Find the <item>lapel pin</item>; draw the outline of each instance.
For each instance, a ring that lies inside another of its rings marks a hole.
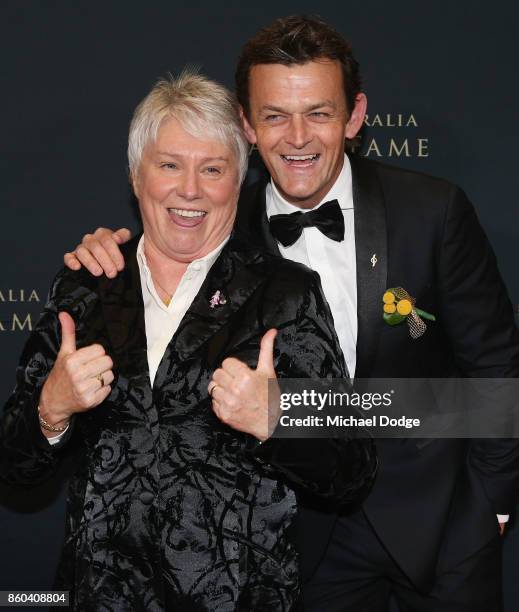
[[[210,308],[214,309],[215,307],[223,305],[227,303],[227,301],[225,297],[221,291],[217,290],[213,295],[210,300],[209,304]]]
[[[374,268],[378,261],[376,254],[377,253],[374,253],[371,258],[371,261],[370,259],[373,268]]]

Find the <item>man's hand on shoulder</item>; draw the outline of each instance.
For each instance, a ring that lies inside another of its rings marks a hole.
[[[108,278],[114,278],[118,273],[124,269],[124,259],[119,248],[119,246],[127,242],[131,237],[131,231],[123,227],[115,232],[107,228],[99,228],[92,234],[86,234],[83,238],[81,244],[77,246],[75,250],[64,255],[64,262],[67,267],[73,270],[78,270],[83,266],[89,270],[89,272],[95,276],[100,276],[104,273]]]

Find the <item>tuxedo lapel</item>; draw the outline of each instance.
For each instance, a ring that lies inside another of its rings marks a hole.
[[[365,160],[350,157],[352,170],[357,280],[357,308],[358,324],[356,378],[369,377],[371,364],[374,360],[383,320],[382,313],[382,298],[387,282],[387,238],[385,209],[382,189],[378,177]]]
[[[99,280],[99,294],[102,306],[104,322],[111,346],[110,353],[113,359],[115,371],[128,379],[137,376],[148,375],[147,345],[146,340],[144,312],[139,270],[136,255],[137,247],[140,235],[121,247],[125,262],[125,269],[114,279],[109,279],[104,276]]]
[[[273,255],[281,256],[278,244],[275,238],[271,235],[266,209],[266,187],[270,178],[265,177],[258,182],[243,191],[239,201],[237,218],[235,226],[236,232],[246,243],[253,244]]]
[[[258,194],[256,199],[255,208],[256,217],[254,218],[255,225],[259,230],[261,235],[262,241],[269,253],[279,256],[281,256],[277,240],[272,236],[266,209],[266,183],[258,190]]]

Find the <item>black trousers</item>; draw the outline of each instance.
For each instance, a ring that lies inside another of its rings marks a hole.
[[[428,593],[420,593],[411,583],[390,556],[367,521],[362,510],[338,520],[325,556],[313,577],[303,588],[304,612],[388,612],[391,595],[395,598],[402,612],[502,612],[502,544],[496,528],[496,537],[477,552],[452,567],[448,567],[438,575],[433,589]]]

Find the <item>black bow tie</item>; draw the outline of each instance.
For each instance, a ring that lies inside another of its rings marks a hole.
[[[283,246],[287,247],[295,243],[301,235],[304,227],[316,227],[324,234],[328,237],[338,242],[343,241],[345,228],[344,223],[344,218],[341,209],[337,200],[332,200],[325,203],[318,208],[307,213],[299,212],[288,214],[272,215],[269,220],[270,228],[272,234]]]

